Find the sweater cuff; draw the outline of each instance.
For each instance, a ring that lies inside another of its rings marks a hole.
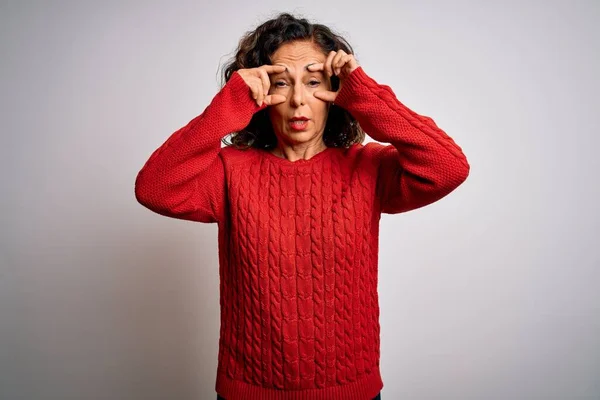
[[[356,88],[363,86],[377,87],[379,84],[366,74],[361,65],[353,71],[350,74],[345,80],[334,102],[334,104],[341,106],[343,108],[348,109],[348,105],[352,103],[354,94],[352,94],[357,92]]]
[[[246,83],[243,78],[239,75],[238,71],[234,71],[226,85],[231,90],[233,97],[237,100],[237,104],[239,107],[239,111],[254,113],[260,111],[268,106],[263,102],[262,106],[259,107],[252,95],[251,88]]]

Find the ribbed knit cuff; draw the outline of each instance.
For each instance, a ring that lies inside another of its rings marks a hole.
[[[347,109],[353,100],[354,93],[357,92],[356,87],[363,85],[378,86],[377,82],[376,82],[370,77],[366,74],[362,66],[358,66],[344,81],[342,87],[337,96],[334,104],[341,106],[343,108]]]
[[[241,112],[250,112],[254,113],[262,110],[268,106],[263,102],[262,106],[258,106],[255,99],[252,96],[252,91],[238,72],[239,71],[235,71],[226,85],[231,91],[238,103]]]

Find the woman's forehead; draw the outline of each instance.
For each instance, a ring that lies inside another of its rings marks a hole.
[[[289,64],[297,64],[313,62],[325,62],[326,57],[314,43],[300,42],[294,42],[282,45],[272,54],[271,59],[273,63]]]

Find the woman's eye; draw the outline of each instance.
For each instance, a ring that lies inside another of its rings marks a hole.
[[[282,81],[278,81],[274,83],[275,87],[282,87],[286,85],[286,82]],[[321,82],[316,80],[313,80],[309,81],[309,84],[313,86],[318,86],[320,83]]]

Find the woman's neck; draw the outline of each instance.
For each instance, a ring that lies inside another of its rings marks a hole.
[[[296,161],[300,159],[309,159],[327,148],[324,142],[320,141],[317,145],[312,145],[301,147],[283,146],[278,143],[276,147],[271,150],[271,153],[281,158],[287,159],[291,161]]]

